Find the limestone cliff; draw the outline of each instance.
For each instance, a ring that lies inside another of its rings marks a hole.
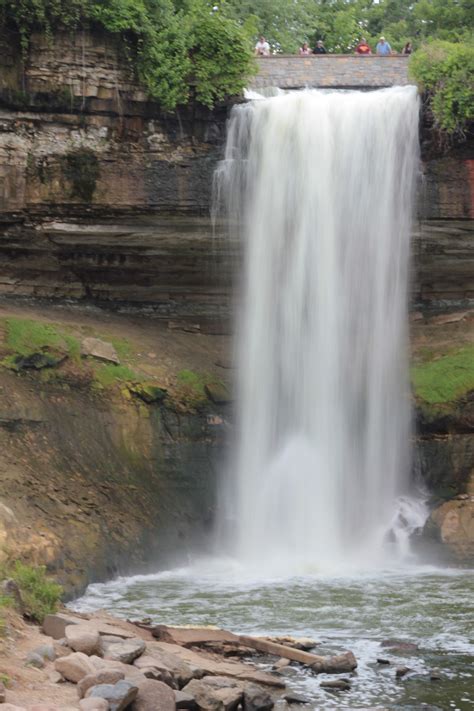
[[[210,111],[193,106],[169,116],[147,99],[114,39],[98,32],[56,34],[53,41],[34,35],[27,58],[23,62],[17,37],[0,38],[0,296],[105,304],[128,311],[131,307],[170,319],[185,317],[194,335],[166,330],[166,323],[147,325],[151,334],[163,329],[157,359],[166,358],[168,368],[152,374],[159,386],[168,377],[176,385],[175,359],[184,371],[214,372],[222,341],[201,334],[225,332],[230,309],[230,287],[237,247],[214,238],[209,215],[213,171],[222,153],[229,105]],[[5,395],[0,423],[3,465],[0,536],[7,551],[16,551],[58,570],[69,589],[80,589],[89,579],[114,573],[125,558],[140,564],[144,549],[150,559],[202,534],[212,503],[215,462],[221,446],[226,420],[214,406],[191,412],[125,397],[117,383],[106,393],[90,387],[87,374],[72,367],[69,355],[58,379],[46,380],[45,371],[16,375],[7,367],[0,372]],[[474,298],[473,203],[474,176],[472,147],[469,143],[445,154],[433,149],[423,128],[423,165],[414,238],[413,302],[421,321],[414,325],[414,365],[422,368],[472,341],[472,316],[453,326],[431,324],[432,312],[463,308]],[[435,412],[417,393],[417,469],[433,493],[433,504],[464,493],[474,466],[471,386]],[[133,322],[122,320],[116,327],[132,339]],[[205,359],[196,345],[210,338]],[[104,331],[103,315],[91,329]],[[156,352],[150,342],[136,353]],[[140,366],[154,367],[147,355]]]

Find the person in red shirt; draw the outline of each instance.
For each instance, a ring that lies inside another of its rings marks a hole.
[[[361,55],[371,55],[372,53],[371,49],[367,42],[365,38],[361,38],[361,39],[355,50],[355,53]]]

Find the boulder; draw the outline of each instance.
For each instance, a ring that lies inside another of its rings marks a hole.
[[[55,669],[67,680],[77,683],[86,675],[95,673],[95,668],[88,656],[80,652],[75,652],[67,656],[59,658],[55,662]]]
[[[165,684],[159,681],[150,679],[146,679],[138,684],[138,693],[132,705],[132,711],[175,711],[176,705],[174,692]]]
[[[89,337],[83,339],[81,346],[81,355],[93,357],[107,362],[111,362],[116,364],[120,363],[117,353],[113,345],[110,343],[97,338]]]
[[[41,669],[45,666],[45,662],[43,657],[34,652],[29,652],[25,659],[25,665],[30,666],[37,667],[35,668]]]
[[[395,673],[396,678],[400,678],[404,677],[407,673],[411,671],[409,667],[405,666],[401,666],[396,668]]]
[[[44,660],[53,661],[55,660],[57,655],[53,645],[51,644],[44,644],[37,647],[32,651],[36,654],[42,657]]]
[[[474,496],[464,495],[463,498],[459,497],[445,502],[431,513],[428,524],[434,527],[440,540],[458,560],[465,562],[474,561]]]
[[[290,692],[281,697],[289,704],[308,704],[309,700],[305,697],[304,697],[292,692]]]
[[[329,680],[324,680],[320,682],[320,687],[322,688],[335,690],[348,691],[351,687],[351,682],[347,679],[333,679]]]
[[[87,690],[93,686],[104,684],[114,684],[124,679],[125,677],[124,673],[119,670],[106,670],[99,671],[94,674],[89,674],[81,679],[78,683],[77,688],[77,692],[80,698],[85,697]]]
[[[65,637],[65,630],[68,625],[73,625],[82,622],[81,619],[61,613],[52,614],[46,615],[42,625],[42,629],[44,634],[56,640],[61,639]]]
[[[126,664],[131,664],[137,658],[143,654],[146,648],[145,642],[142,639],[137,638],[133,639],[129,639],[123,642],[111,644],[107,646],[103,657],[108,660],[119,661]]]
[[[439,668],[434,668],[430,670],[430,679],[431,681],[435,681],[442,680],[443,676]]]
[[[152,656],[143,654],[133,662],[134,666],[143,673],[145,677],[161,681],[175,690],[178,686],[174,679],[170,669],[165,665],[161,663]]]
[[[79,703],[79,709],[82,711],[109,711],[109,704],[107,700],[99,698],[89,698],[87,699],[82,699]]]
[[[100,650],[100,636],[98,631],[88,626],[79,624],[66,627],[65,634],[68,645],[71,648],[76,652],[81,652],[89,656],[98,653]]]
[[[215,676],[215,677],[206,676],[201,679],[192,679],[182,691],[192,696],[202,711],[234,711],[243,700],[243,692],[241,686],[233,679],[226,677]]]
[[[315,672],[319,673],[336,674],[352,672],[357,666],[357,662],[353,653],[349,651],[332,657],[323,657],[321,661],[311,665],[311,667]]]
[[[196,701],[192,695],[188,693],[178,690],[174,691],[176,709],[188,709],[191,711],[197,711],[198,707]]]
[[[110,711],[122,711],[128,707],[136,698],[138,693],[138,687],[135,685],[125,680],[121,680],[115,684],[103,684],[91,687],[86,693],[86,698],[99,698],[108,701]]]
[[[274,701],[267,691],[255,685],[249,684],[244,687],[243,704],[243,711],[270,711],[274,706]]]

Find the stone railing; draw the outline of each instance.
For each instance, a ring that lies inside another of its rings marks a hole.
[[[408,58],[400,55],[392,55],[387,57],[346,55],[314,55],[305,57],[276,55],[268,57],[257,58],[259,72],[250,83],[250,87],[256,90],[267,87],[293,88],[312,87],[348,89],[372,89],[398,85],[406,85],[410,83],[408,76]]]

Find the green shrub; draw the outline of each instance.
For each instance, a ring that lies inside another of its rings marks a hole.
[[[25,564],[17,560],[12,567],[8,570],[8,574],[18,585],[24,605],[24,611],[27,616],[36,622],[41,623],[46,615],[52,613],[57,609],[63,590],[61,586],[46,578],[46,569],[43,565],[34,567]]]
[[[426,92],[430,98],[434,118],[439,128],[450,134],[463,132],[467,126],[474,118],[474,42],[468,41],[461,43],[455,43],[444,41],[433,41],[423,46],[411,56],[409,67],[410,76],[415,79],[421,89]]]

